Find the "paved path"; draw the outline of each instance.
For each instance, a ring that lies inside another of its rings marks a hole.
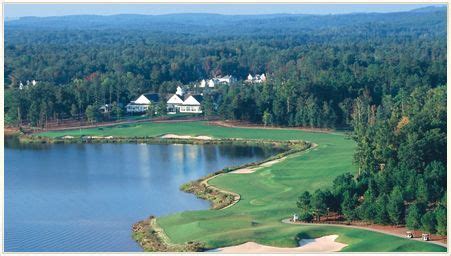
[[[366,227],[349,225],[339,224],[329,224],[309,223],[302,223],[298,222],[294,223],[289,220],[291,219],[284,219],[283,218],[282,223],[288,224],[295,225],[322,226],[330,226],[339,227],[350,228],[359,229],[376,232],[383,233],[383,234],[395,236],[407,239],[404,235],[402,235],[382,230],[374,229]],[[422,242],[431,243],[447,248],[447,244],[444,243],[439,241],[424,241],[420,238],[413,238],[409,240],[414,240]]]

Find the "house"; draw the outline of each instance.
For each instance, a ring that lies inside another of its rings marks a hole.
[[[178,87],[177,88],[176,93],[171,96],[167,101],[167,110],[168,114],[175,114],[179,112],[182,113],[202,113],[201,104],[203,100],[203,96],[201,95],[188,95],[184,97],[185,92],[180,86]]]
[[[236,82],[236,80],[233,76],[229,75],[226,76],[214,78],[216,79],[218,83],[222,83],[229,84]]]
[[[26,85],[24,85],[20,80],[19,85],[19,90],[27,89],[31,86],[36,86],[37,82],[36,80],[32,80],[31,83],[28,79],[26,82]]]
[[[208,81],[208,87],[210,88],[214,88],[216,84],[215,80],[211,79],[209,80]]]
[[[203,96],[201,95],[190,95],[188,96],[187,96],[180,107],[180,112],[183,113],[202,113],[202,110],[201,105],[203,100]]]
[[[216,77],[208,80],[202,79],[199,85],[199,88],[203,88],[207,87],[209,88],[213,88],[217,85],[222,84],[229,84],[233,83],[237,81],[233,76],[229,75],[221,77]]]
[[[205,88],[206,84],[206,82],[204,78],[200,83],[199,87],[201,88]]]
[[[252,83],[261,83],[266,82],[267,79],[265,74],[263,73],[260,75],[256,74],[258,75],[252,76],[250,73],[248,76],[246,81],[245,79],[245,82]]]
[[[99,111],[102,113],[107,113],[111,111],[112,107],[110,104],[105,104],[99,107]]]
[[[155,103],[159,101],[159,95],[155,93],[146,93],[148,94],[143,94],[136,99],[135,101],[131,101],[130,103],[126,105],[126,109],[127,113],[141,113],[146,112],[150,105]]]
[[[168,114],[174,114],[178,112],[180,112],[180,106],[183,105],[183,100],[184,90],[179,86],[178,86],[175,94],[170,97],[167,102],[167,110]]]

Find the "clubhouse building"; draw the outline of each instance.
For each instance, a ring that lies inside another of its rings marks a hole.
[[[202,113],[202,108],[203,96],[199,95],[191,94],[185,95],[184,90],[179,86],[175,94],[170,97],[167,102],[167,108],[168,114],[185,113]]]

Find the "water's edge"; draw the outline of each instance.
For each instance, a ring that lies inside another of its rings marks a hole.
[[[266,144],[281,145],[285,146],[287,150],[281,153],[272,156],[266,159],[256,162],[244,164],[239,166],[227,167],[219,171],[207,175],[195,181],[192,181],[181,185],[180,190],[193,194],[200,198],[211,202],[211,209],[220,210],[232,206],[240,200],[240,195],[233,192],[220,189],[208,184],[208,180],[215,178],[216,176],[228,173],[238,169],[249,167],[249,168],[256,167],[264,163],[286,157],[310,149],[318,145],[305,141],[293,140],[286,141],[268,140],[256,140],[260,143]],[[142,220],[134,224],[132,228],[132,236],[146,252],[195,252],[206,251],[210,249],[205,247],[202,243],[194,241],[189,241],[184,244],[173,244],[162,228],[158,225],[156,216],[151,215],[148,219]],[[255,140],[233,139],[224,139],[229,143],[240,142],[255,143]]]

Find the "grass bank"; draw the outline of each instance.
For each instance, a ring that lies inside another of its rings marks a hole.
[[[172,244],[182,245],[191,242],[199,243],[205,248],[214,248],[235,245],[250,241],[272,246],[289,247],[297,247],[297,237],[318,237],[335,234],[339,235],[337,241],[348,244],[342,251],[371,252],[423,251],[446,251],[446,248],[437,245],[404,239],[371,231],[327,226],[287,225],[280,222],[297,211],[296,206],[297,197],[305,190],[313,191],[319,188],[330,186],[333,179],[342,173],[356,171],[351,161],[356,144],[342,133],[320,133],[289,129],[274,129],[242,128],[210,126],[203,122],[187,122],[183,123],[145,123],[81,130],[42,133],[37,135],[52,138],[67,136],[106,136],[130,138],[135,137],[157,137],[168,133],[180,135],[209,136],[217,139],[270,140],[282,141],[299,140],[311,142],[319,145],[313,149],[290,157],[283,161],[248,174],[235,174],[229,173],[217,176],[207,182],[212,186],[239,194],[241,198],[234,206],[219,210],[189,211],[158,217],[155,222],[165,233]]]

